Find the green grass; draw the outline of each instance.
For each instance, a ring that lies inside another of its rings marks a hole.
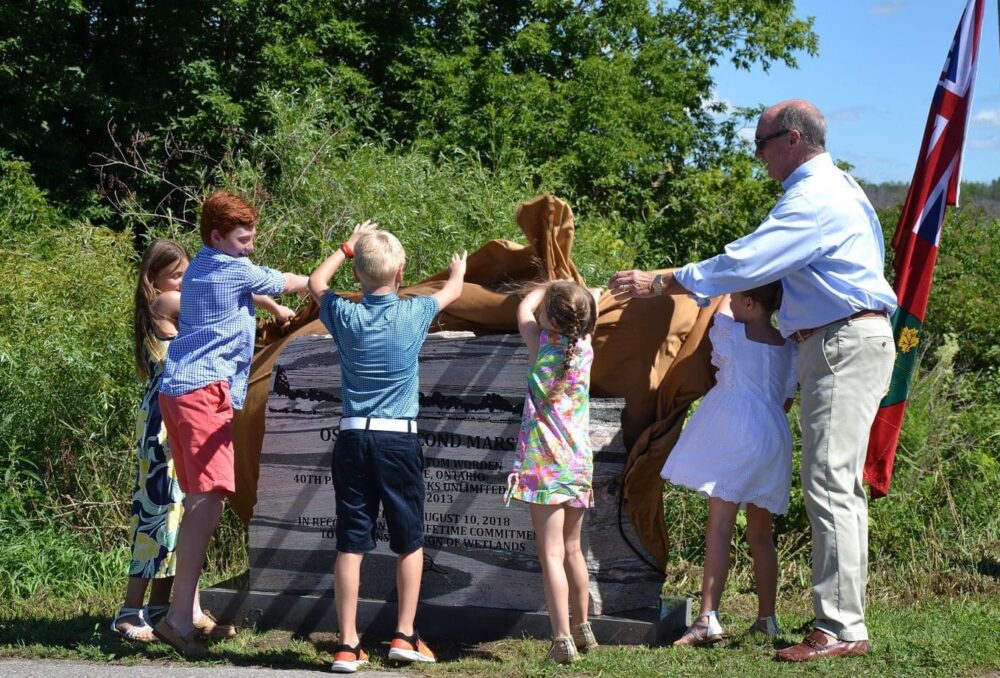
[[[1000,596],[994,579],[993,593],[954,597],[928,596],[909,604],[881,600],[869,607],[868,618],[874,649],[869,655],[848,660],[829,660],[800,665],[783,665],[773,661],[774,649],[800,639],[798,626],[808,623],[808,594],[783,596],[780,618],[787,632],[777,642],[739,634],[752,620],[753,596],[742,592],[728,599],[731,609],[749,610],[722,617],[732,637],[725,645],[709,649],[680,650],[664,647],[603,647],[569,669],[552,666],[545,662],[547,642],[516,639],[473,645],[432,644],[441,659],[440,664],[399,671],[437,675],[544,676],[560,674],[618,676],[709,675],[742,676],[777,675],[841,676],[846,675],[941,676],[974,676],[1000,669]],[[181,657],[160,642],[142,647],[116,639],[107,629],[109,611],[115,602],[96,596],[72,605],[59,605],[49,617],[39,613],[0,618],[0,657],[58,658],[129,663],[175,661]],[[336,637],[326,632],[297,638],[286,632],[242,630],[234,640],[214,644],[208,657],[197,663],[323,669],[329,664]],[[372,656],[372,669],[395,669],[387,659],[387,639],[375,638],[364,643]]]
[[[81,543],[72,533],[58,531],[52,526],[46,526],[36,531],[13,532],[5,527],[0,528],[0,538],[6,543],[0,553],[0,597],[14,609],[27,601],[56,596],[63,600],[96,595],[102,588],[114,584],[128,568],[128,554],[126,549],[94,550]],[[53,581],[62,583],[56,591],[51,588]]]
[[[107,600],[106,609],[116,606],[115,597],[123,594],[129,563],[129,535],[126,517],[117,525],[101,526],[96,530],[53,525],[47,515],[26,521],[4,520],[5,502],[0,501],[0,588],[0,620],[18,616],[47,618],[50,605],[64,614],[87,609],[86,601]],[[232,511],[226,511],[209,547],[207,559],[210,575],[217,580],[226,579],[226,574],[244,572],[247,568],[246,531]]]

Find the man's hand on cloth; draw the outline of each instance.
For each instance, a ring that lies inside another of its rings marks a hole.
[[[636,298],[652,298],[659,295],[653,289],[654,274],[639,270],[628,270],[615,273],[609,280],[609,290],[618,301]]]

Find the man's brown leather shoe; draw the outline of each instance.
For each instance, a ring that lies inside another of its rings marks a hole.
[[[845,657],[866,654],[869,650],[869,644],[867,640],[853,641],[843,641],[832,637],[817,628],[798,644],[778,651],[776,655],[776,660],[788,662],[800,662],[809,661],[826,657]]]

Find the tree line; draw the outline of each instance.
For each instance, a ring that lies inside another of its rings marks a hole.
[[[994,217],[1000,217],[1000,177],[990,182],[962,182],[960,193],[960,207],[978,207]],[[905,200],[909,187],[908,183],[891,181],[878,183],[863,182],[863,187],[865,191],[876,210],[881,210],[902,204]]]
[[[646,0],[515,0],[499,3],[480,0],[299,0],[178,2],[173,0],[13,0],[0,6],[0,150],[29,163],[36,183],[61,205],[111,224],[106,201],[132,197],[178,214],[190,209],[170,187],[197,183],[207,165],[246,145],[247,135],[271,133],[278,124],[267,103],[275,92],[318,95],[324,124],[340,146],[374,141],[424,149],[431,153],[473,152],[492,168],[515,164],[530,169],[536,188],[557,192],[578,207],[641,221],[650,246],[673,258],[700,254],[707,245],[755,225],[775,189],[761,175],[736,132],[756,111],[726,112],[713,96],[711,68],[725,58],[742,67],[794,64],[799,55],[817,53],[811,18],[796,18],[793,0],[687,0],[651,3]],[[146,172],[154,159],[159,173]]]

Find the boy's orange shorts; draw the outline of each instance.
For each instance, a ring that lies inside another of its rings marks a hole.
[[[160,392],[159,403],[180,487],[185,494],[201,494],[215,491],[230,494],[235,492],[233,432],[233,413],[228,382],[219,381],[179,396],[169,396]]]

